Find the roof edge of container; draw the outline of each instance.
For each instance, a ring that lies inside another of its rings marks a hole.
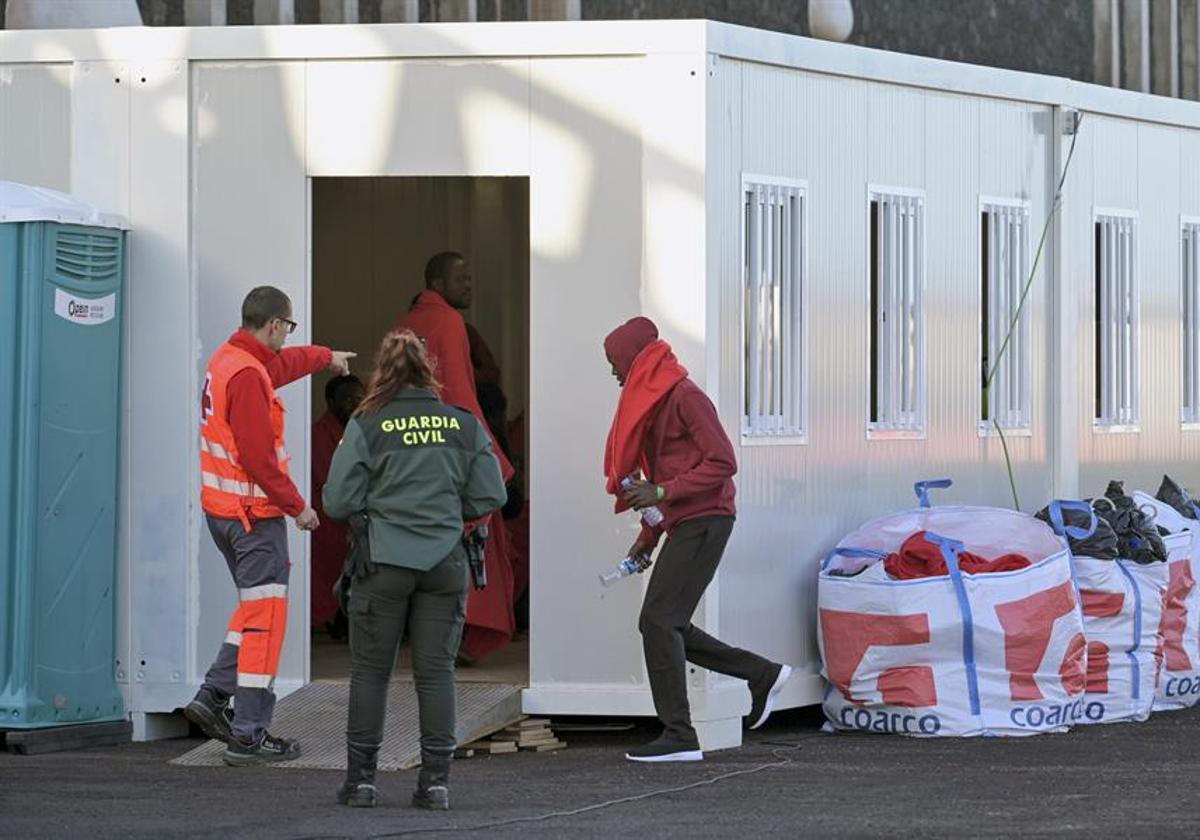
[[[1200,129],[1200,103],[1074,81],[1070,79],[929,58],[698,19],[694,20],[654,20],[365,24],[327,25],[188,27],[122,27],[103,29],[39,30],[0,30],[0,64],[167,60],[209,61],[408,58],[468,59],[710,53],[739,60],[912,87],[1056,106],[1069,106],[1093,113]]]
[[[199,61],[408,58],[483,58],[633,55],[664,53],[704,53],[706,32],[705,20],[571,21],[351,24],[195,27],[119,27],[103,29],[0,30],[0,64],[179,59]]]
[[[1020,101],[1051,106],[1067,106],[1093,113],[1192,128],[1200,128],[1200,102],[1191,101],[1080,82],[1065,78],[937,59],[762,30],[714,21],[706,21],[708,52],[727,58],[832,75],[948,92]]]

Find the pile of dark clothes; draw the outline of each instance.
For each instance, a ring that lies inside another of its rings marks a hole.
[[[1154,524],[1154,512],[1141,509],[1133,498],[1125,493],[1122,481],[1110,481],[1103,497],[1088,500],[1097,519],[1097,528],[1091,536],[1080,538],[1067,537],[1072,554],[1098,559],[1111,560],[1119,557],[1141,564],[1167,561],[1167,551],[1161,536],[1168,532]],[[1083,511],[1063,510],[1063,519],[1066,526],[1086,529],[1089,524],[1087,515]],[[1049,509],[1045,508],[1037,513],[1037,518],[1050,523]]]
[[[886,573],[893,579],[906,580],[949,575],[945,559],[939,546],[927,539],[925,531],[919,531],[907,538],[897,552],[889,554],[884,561]],[[958,565],[963,573],[975,574],[1018,570],[1030,566],[1030,559],[1020,554],[1010,553],[991,560],[965,551],[958,553]]]
[[[1164,502],[1186,518],[1195,520],[1200,519],[1200,509],[1189,493],[1168,476],[1164,475],[1156,496],[1158,500]]]

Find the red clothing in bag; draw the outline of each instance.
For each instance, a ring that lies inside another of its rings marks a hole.
[[[905,580],[944,576],[949,574],[945,560],[938,545],[928,540],[925,531],[920,531],[907,538],[897,553],[889,554],[884,562],[886,572],[892,579]],[[964,551],[958,554],[958,566],[964,573],[975,574],[1018,570],[1031,565],[1029,559],[1022,555],[1014,553],[1006,554],[992,560]]]

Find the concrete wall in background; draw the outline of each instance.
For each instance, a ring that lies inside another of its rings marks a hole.
[[[856,23],[848,43],[912,54],[1067,77],[1083,81],[1093,81],[1093,0],[871,0],[852,0]],[[668,18],[708,18],[726,22],[808,36],[807,3],[766,0],[582,0],[583,19]]]

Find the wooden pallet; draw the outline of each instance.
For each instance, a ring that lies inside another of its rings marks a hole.
[[[496,755],[521,751],[540,752],[548,752],[566,748],[566,743],[558,739],[552,730],[549,719],[539,718],[525,718],[504,728],[489,738],[466,744],[455,753],[457,758],[469,758],[476,754]]]

